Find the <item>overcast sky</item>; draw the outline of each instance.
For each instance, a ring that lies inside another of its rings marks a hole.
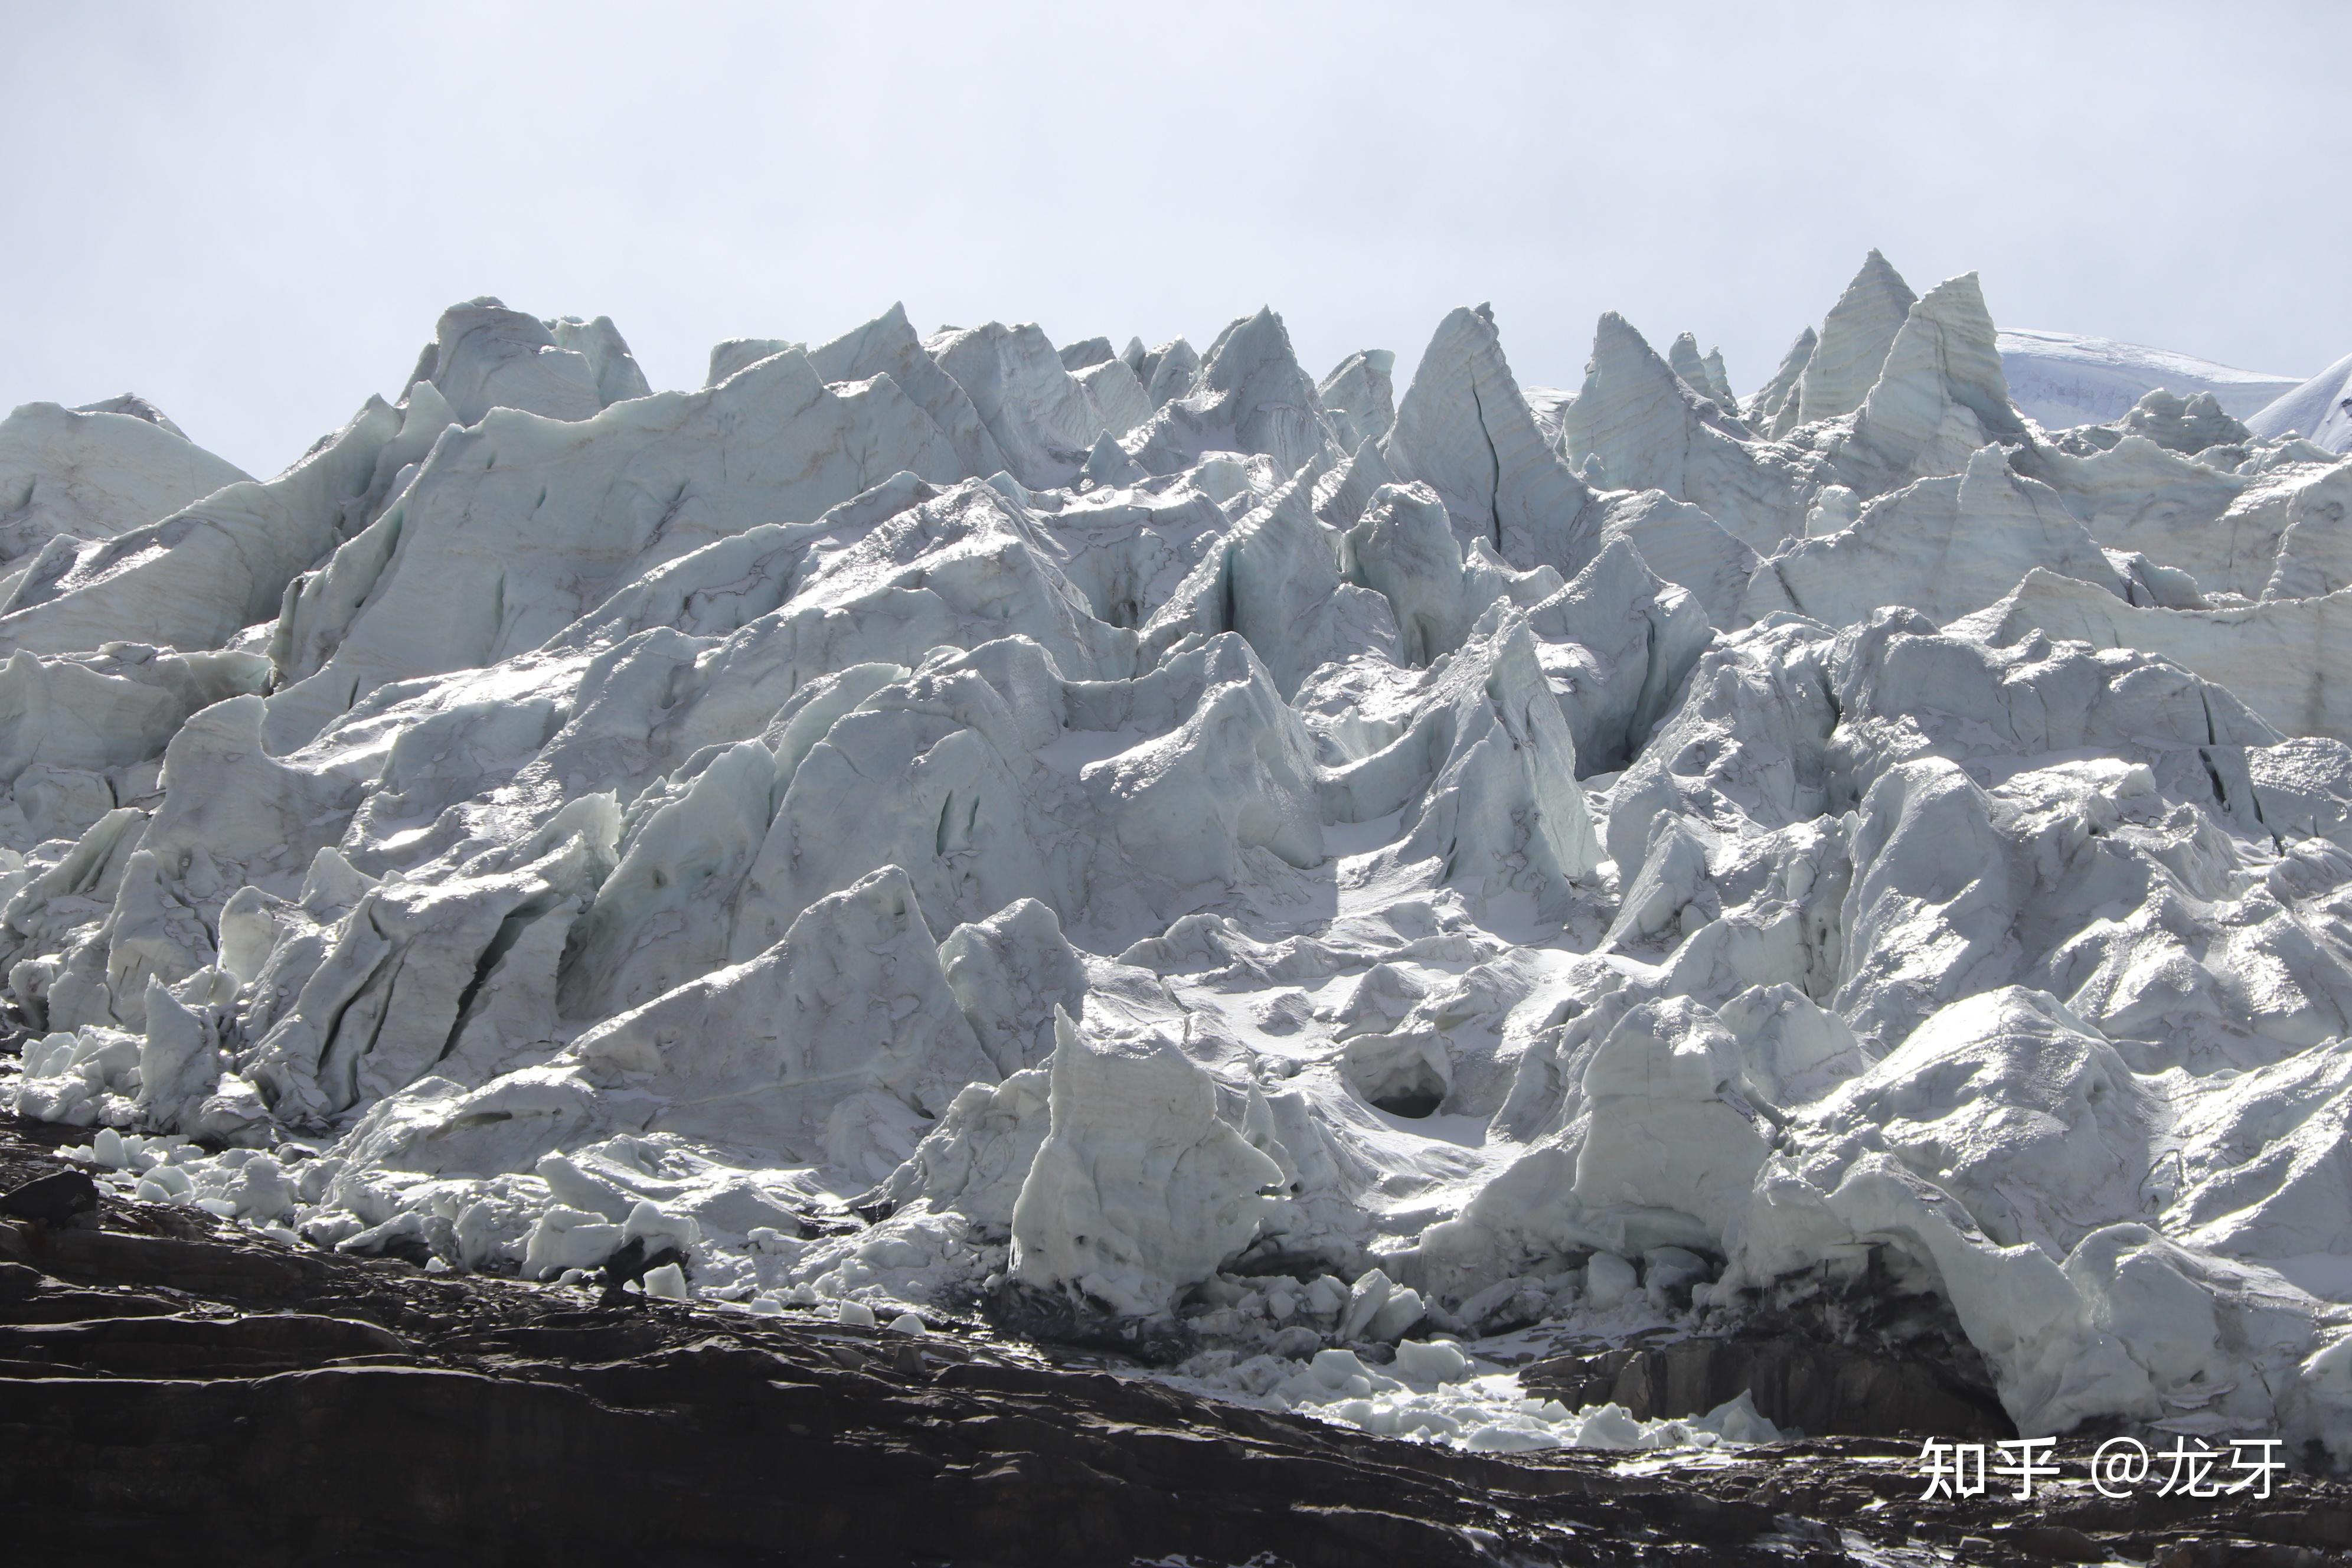
[[[1446,309],[1489,300],[1523,383],[1575,385],[1599,311],[1621,310],[1662,349],[1682,329],[1724,349],[1736,388],[1751,390],[1875,244],[1916,287],[1974,268],[2000,322],[2135,340],[2260,371],[2307,375],[2352,348],[2342,105],[2352,5],[1323,5],[668,6],[38,5],[0,0],[0,405],[142,393],[201,442],[257,474],[276,471],[375,391],[394,396],[442,307],[486,292],[541,316],[611,314],[657,387],[699,385],[711,342],[740,334],[823,341],[903,300],[918,326],[1036,320],[1054,339],[1211,337],[1230,317],[1273,303],[1316,374],[1357,347],[1397,349],[1401,384]]]

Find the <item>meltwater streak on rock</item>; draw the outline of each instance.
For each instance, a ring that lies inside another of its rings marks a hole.
[[[1823,1394],[1820,1356],[1923,1370],[1947,1426],[2281,1436],[2301,1464],[2352,1462],[2352,1177],[2344,1161],[2352,962],[2352,720],[2333,683],[2352,563],[2352,473],[2320,425],[2236,418],[2200,388],[2149,389],[2113,421],[2052,433],[2020,413],[1973,274],[1916,293],[1878,255],[1746,405],[1687,337],[1663,353],[1612,314],[1575,395],[1522,389],[1486,307],[1444,318],[1399,395],[1385,350],[1311,378],[1270,308],[1191,345],[1051,344],[1033,323],[917,330],[898,306],[833,340],[731,339],[698,391],[651,393],[610,321],[456,306],[403,386],[269,481],[236,476],[142,404],[19,411],[1,434],[0,967],[24,1041],[0,1094],[19,1113],[79,1128],[109,1190],[336,1249],[531,1279],[592,1269],[768,1316],[808,1308],[884,1321],[970,1311],[1171,1362],[1184,1384],[1380,1432],[1483,1448],[1735,1441],[1755,1416],[1659,1407],[1747,1379],[1765,1418],[1883,1423],[1896,1374]],[[1527,1398],[1507,1366],[1541,1355],[1559,1390],[1640,1389],[1645,1422]],[[1661,1331],[1738,1348],[1627,1361]]]

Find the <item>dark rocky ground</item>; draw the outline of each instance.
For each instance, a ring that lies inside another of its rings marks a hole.
[[[1818,1438],[1747,1451],[1703,1468],[1602,1453],[1477,1456],[1210,1403],[1101,1370],[1050,1366],[1021,1349],[949,1331],[922,1337],[468,1279],[271,1246],[192,1212],[102,1199],[97,1214],[76,1215],[68,1182],[51,1191],[49,1218],[0,1226],[0,1535],[10,1561],[99,1560],[127,1551],[263,1564],[599,1562],[830,1564],[1344,1564],[2130,1563],[2296,1564],[2352,1563],[2352,1486],[2291,1477],[2271,1500],[2103,1500],[2074,1480],[2089,1444],[2064,1445],[2071,1483],[2035,1498],[1919,1503],[1916,1437]],[[1665,1399],[1674,1382],[1751,1375],[1755,1355],[1738,1352],[1698,1366],[1612,1363],[1559,1373],[1553,1383]],[[0,1118],[0,1193],[61,1169],[48,1149],[86,1135]]]

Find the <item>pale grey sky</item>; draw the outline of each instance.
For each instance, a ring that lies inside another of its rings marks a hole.
[[[1055,338],[1211,336],[1232,316],[1273,303],[1316,374],[1356,347],[1395,348],[1402,382],[1447,308],[1490,299],[1522,382],[1574,385],[1600,310],[1621,310],[1662,349],[1682,329],[1724,347],[1736,387],[1752,389],[1876,244],[1916,287],[1975,268],[2001,322],[2119,337],[2276,374],[2308,374],[2352,348],[2351,219],[2340,186],[2344,64],[2352,58],[2352,5],[433,5],[92,6],[0,2],[0,405],[145,394],[205,444],[258,474],[275,471],[374,392],[394,395],[444,305],[486,292],[539,314],[612,315],[657,387],[698,385],[710,342],[732,335],[826,339],[903,299],[918,326],[1034,319]]]

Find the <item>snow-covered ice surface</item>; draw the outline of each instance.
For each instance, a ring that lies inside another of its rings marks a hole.
[[[2299,435],[2327,450],[2341,454],[2352,450],[2352,355],[2347,355],[2303,384],[2284,391],[2276,399],[2247,416],[2248,427],[2257,435],[2274,437]]]
[[[1395,1434],[1488,1446],[1704,1446],[1770,1435],[1745,1406],[1663,1425],[1529,1401],[1511,1374],[1513,1332],[1600,1341],[1795,1322],[1980,1373],[2028,1434],[2097,1421],[2284,1437],[2352,1461],[2352,705],[2340,692],[2352,584],[2352,465],[2315,440],[2252,430],[2210,392],[2154,391],[2073,429],[2020,406],[1973,276],[1916,291],[1878,255],[1744,405],[1716,356],[1604,317],[1578,390],[1524,393],[1486,307],[1447,316],[1407,377],[1385,350],[1311,374],[1270,310],[1192,344],[1051,343],[1032,325],[916,330],[900,309],[824,344],[746,337],[718,346],[705,387],[652,393],[613,322],[453,307],[406,382],[273,479],[237,475],[142,403],[19,409],[0,432],[0,974],[28,1034],[0,1094],[21,1113],[91,1128],[85,1158],[149,1201],[194,1204],[300,1243],[543,1280],[637,1257],[651,1291],[902,1325],[984,1310],[1001,1327],[1137,1350],[1192,1386]]]
[[[2053,431],[2091,422],[2117,420],[2150,391],[2163,389],[2183,398],[2211,392],[2226,414],[2245,420],[2299,384],[2296,377],[2242,370],[2172,352],[2102,338],[2031,330],[2002,330],[1997,340],[2013,400],[2021,411]]]

